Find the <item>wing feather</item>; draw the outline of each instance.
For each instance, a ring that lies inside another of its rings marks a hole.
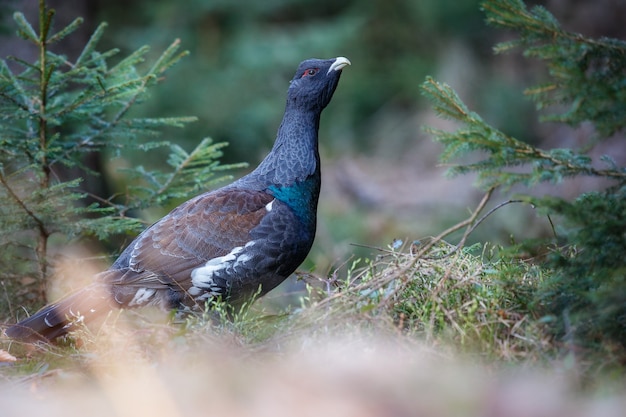
[[[273,196],[261,191],[230,189],[222,189],[214,192],[203,194],[179,206],[140,235],[120,257],[123,261],[114,263],[113,268],[126,270],[123,274],[109,275],[113,285],[149,288],[161,288],[165,285],[171,286],[174,284],[185,290],[189,288],[191,271],[212,259],[229,253],[233,248],[244,245],[251,240],[250,231],[256,227],[267,213],[266,205],[273,200]]]

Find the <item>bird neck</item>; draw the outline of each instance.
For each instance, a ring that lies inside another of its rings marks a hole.
[[[269,185],[287,187],[313,179],[319,182],[320,174],[318,143],[318,132],[320,116],[319,112],[301,110],[296,108],[291,108],[288,103],[282,122],[279,127],[276,140],[271,151],[251,175],[257,180]]]
[[[314,235],[316,220],[316,212],[321,183],[320,163],[318,147],[318,132],[320,116],[320,112],[310,112],[297,109],[289,109],[289,103],[278,131],[277,138],[271,151],[255,170],[231,185],[268,192],[291,208],[302,223],[304,232]]]

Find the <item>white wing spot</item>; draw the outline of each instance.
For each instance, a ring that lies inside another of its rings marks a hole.
[[[196,296],[201,294],[202,292],[202,290],[200,288],[193,286],[189,288],[188,292],[190,295],[195,297]]]
[[[267,204],[266,203],[265,209],[266,207],[267,212],[271,212],[273,207],[273,204],[275,200],[272,200],[272,201]]]
[[[212,295],[215,295],[208,292],[206,292],[201,295],[197,297],[196,298],[197,301],[205,301],[209,299]]]
[[[252,256],[248,254],[243,254],[238,257],[237,257],[236,261],[234,265],[236,267],[248,261],[252,258]]]
[[[227,254],[223,256],[210,259],[204,266],[192,270],[191,275],[193,286],[190,290],[190,295],[197,290],[192,290],[193,287],[200,289],[201,288],[209,288],[214,285],[212,277],[215,272],[227,268],[229,264],[236,260],[238,255],[244,248],[240,246],[234,248]]]
[[[198,300],[205,300],[214,295],[219,295],[223,289],[213,281],[213,277],[215,273],[233,267],[237,267],[250,260],[253,256],[242,252],[245,249],[252,247],[256,242],[250,241],[244,246],[239,246],[234,248],[226,255],[211,259],[205,263],[205,265],[191,271],[192,286],[188,290],[189,295],[193,296]],[[271,211],[271,202],[267,206]]]
[[[156,291],[155,289],[145,288],[142,288],[138,289],[133,298],[129,303],[128,306],[141,305],[147,303],[150,298],[154,295]]]

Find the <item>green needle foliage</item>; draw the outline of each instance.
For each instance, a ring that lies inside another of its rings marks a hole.
[[[541,85],[527,89],[525,93],[536,102],[538,109],[552,111],[543,120],[562,122],[575,127],[584,122],[593,124],[595,129],[582,149],[540,149],[508,135],[487,123],[477,114],[468,109],[451,87],[429,78],[422,84],[422,92],[441,116],[462,123],[458,130],[450,132],[428,128],[429,132],[444,145],[442,160],[448,162],[471,153],[479,153],[482,159],[472,163],[453,165],[449,174],[477,173],[479,186],[489,189],[500,187],[506,190],[515,184],[531,187],[544,182],[557,184],[567,177],[593,176],[607,180],[606,188],[581,195],[572,201],[554,197],[521,197],[556,221],[556,236],[543,243],[547,251],[544,264],[553,272],[535,292],[534,303],[544,316],[543,320],[571,352],[580,352],[573,347],[613,352],[621,361],[626,360],[626,216],[626,168],[617,164],[608,154],[596,160],[589,155],[593,145],[623,130],[626,122],[626,42],[613,39],[592,39],[563,30],[555,18],[543,7],[528,9],[521,0],[487,0],[482,6],[489,24],[516,32],[518,39],[495,46],[497,54],[523,47],[525,56],[541,60],[547,64],[549,79]]]
[[[163,74],[188,53],[179,51],[179,42],[175,41],[151,63],[145,63],[149,47],[143,47],[125,57],[118,58],[118,49],[99,52],[97,47],[106,27],[105,23],[99,25],[75,61],[53,51],[57,43],[74,32],[83,20],[79,18],[57,32],[53,31],[54,10],[47,9],[42,0],[37,30],[19,13],[15,13],[14,20],[20,37],[36,46],[39,53],[35,63],[12,57],[0,61],[0,247],[0,279],[5,294],[0,305],[1,315],[14,314],[13,305],[39,305],[45,301],[46,282],[51,273],[51,246],[60,247],[75,239],[91,235],[103,240],[114,234],[136,233],[144,227],[143,221],[127,216],[129,211],[165,205],[176,199],[199,193],[219,179],[214,177],[214,172],[234,167],[218,165],[224,143],[214,144],[207,138],[189,153],[178,146],[155,140],[163,127],[182,127],[195,117],[139,118],[131,116],[131,109],[148,98],[148,91],[163,80]],[[81,189],[82,178],[66,178],[70,169],[79,169],[88,176],[100,176],[86,161],[88,155],[105,151],[115,156],[130,150],[148,151],[158,147],[169,147],[168,172],[150,171],[140,166],[124,171],[131,183],[121,196],[95,196]],[[85,203],[87,196],[97,203]]]
[[[545,61],[551,78],[548,82],[528,89],[524,92],[535,101],[539,109],[556,105],[565,105],[566,111],[543,117],[547,121],[556,121],[576,125],[586,121],[592,121],[599,134],[598,138],[606,138],[626,126],[626,79],[624,75],[626,64],[626,41],[608,38],[592,39],[563,30],[556,19],[545,8],[538,6],[528,10],[521,0],[486,1],[482,6],[490,25],[519,32],[519,39],[498,44],[495,48],[496,53],[508,52],[516,48],[524,48],[524,56]]]

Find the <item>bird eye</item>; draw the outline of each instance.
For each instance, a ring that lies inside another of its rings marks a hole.
[[[309,76],[314,76],[319,70],[319,68],[312,68],[310,69],[306,69],[301,78],[303,78]]]

